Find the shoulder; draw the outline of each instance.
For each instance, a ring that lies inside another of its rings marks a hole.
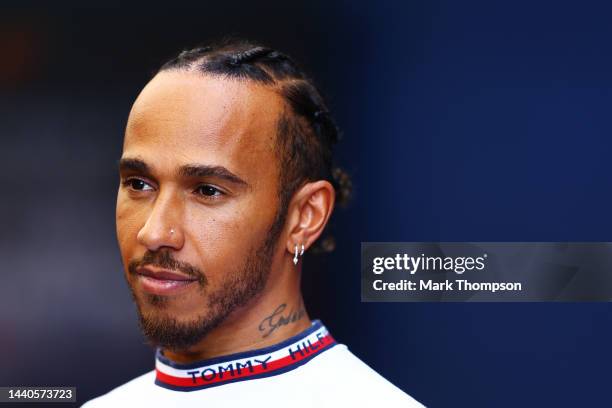
[[[341,394],[358,402],[385,402],[386,407],[423,407],[423,405],[401,390],[370,367],[355,355],[343,344],[338,344],[313,360],[313,367],[318,373],[320,383],[329,384],[334,393]]]
[[[131,402],[137,403],[137,401],[141,400],[143,393],[150,389],[155,379],[155,370],[150,371],[127,382],[98,397],[88,401],[82,407],[89,408],[110,407],[117,408],[117,403],[120,402],[123,404]]]

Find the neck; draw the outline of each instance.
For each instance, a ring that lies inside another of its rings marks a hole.
[[[305,309],[298,281],[285,286],[285,290],[275,290],[271,288],[265,292],[279,294],[275,296],[263,296],[235,311],[220,325],[208,334],[196,345],[186,350],[178,350],[162,349],[163,354],[169,359],[178,363],[186,364],[211,358],[270,346],[296,335],[310,327],[311,321]]]

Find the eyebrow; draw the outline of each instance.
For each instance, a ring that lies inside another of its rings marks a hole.
[[[235,184],[246,186],[249,184],[241,178],[222,166],[217,166],[194,164],[180,166],[177,174],[184,177],[192,177],[196,178],[201,177],[214,177],[224,179]]]
[[[151,173],[148,165],[143,161],[138,159],[122,158],[118,161],[119,171],[122,172],[133,171],[145,174],[149,174]]]
[[[213,177],[223,179],[235,184],[244,186],[248,186],[248,183],[238,176],[222,166],[195,164],[182,165],[178,170],[177,175],[183,177],[197,178],[200,177]],[[119,171],[122,172],[133,171],[148,175],[152,174],[151,170],[147,163],[139,159],[129,158],[121,158],[119,161]]]

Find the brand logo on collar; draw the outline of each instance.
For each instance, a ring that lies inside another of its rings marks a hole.
[[[156,384],[168,388],[179,391],[191,391],[238,381],[258,378],[281,374],[294,369],[304,364],[317,355],[336,344],[333,338],[324,327],[313,326],[304,333],[277,345],[245,353],[203,361],[199,364],[183,366],[169,361],[163,357],[159,351],[156,363]]]

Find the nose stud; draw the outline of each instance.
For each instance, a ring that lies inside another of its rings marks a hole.
[[[170,233],[171,235],[174,234],[174,229],[170,229]]]

